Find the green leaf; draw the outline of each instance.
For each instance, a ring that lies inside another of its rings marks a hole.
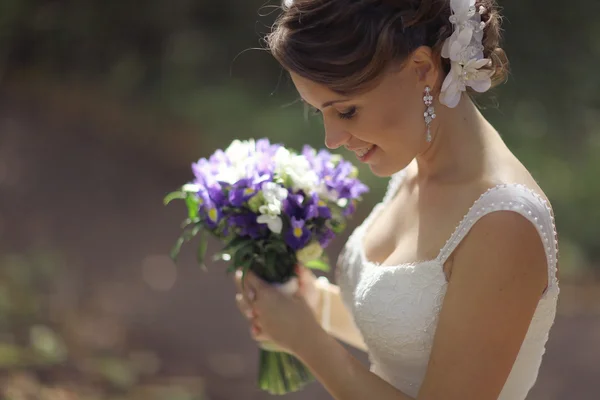
[[[235,266],[240,266],[249,259],[252,260],[253,244],[251,241],[246,241],[246,243],[238,248],[235,252],[233,257]]]
[[[185,238],[182,234],[177,240],[175,244],[172,248],[170,252],[170,258],[175,262],[176,262],[182,246],[185,241]]]
[[[251,240],[247,240],[245,244],[236,251],[234,255],[234,268],[239,268],[243,271],[242,280],[242,287],[243,287],[245,275],[252,265],[253,261],[254,244]]]
[[[228,274],[234,273],[237,269],[237,267],[234,263],[230,263],[230,264],[227,269],[226,272]]]
[[[186,220],[185,219],[181,225],[181,228],[184,229],[190,225],[195,224],[197,224],[201,222],[201,219],[199,218],[192,219],[188,218]]]
[[[203,228],[202,224],[199,223],[195,225],[190,229],[186,229],[182,234],[177,240],[175,244],[172,248],[170,252],[170,256],[173,261],[176,262],[179,254],[184,243],[189,241],[199,233]]]
[[[330,227],[334,233],[339,234],[343,232],[346,229],[346,225],[345,221],[332,219],[330,222]]]
[[[276,264],[278,261],[278,257],[276,253],[272,252],[267,252],[265,256],[265,266],[268,272],[271,276],[275,277],[277,272],[276,269]]]
[[[305,264],[305,267],[312,269],[319,270],[326,272],[330,272],[330,266],[325,262],[321,260],[314,260]]]
[[[237,268],[236,262],[240,262],[240,260],[235,258],[235,256],[242,247],[252,244],[252,240],[247,238],[235,237],[225,245],[225,247],[216,253],[213,257],[213,261],[222,261],[231,262],[231,266],[227,269],[227,273],[235,271]],[[244,254],[240,253],[238,257],[242,257]]]
[[[245,245],[249,242],[251,242],[251,239],[240,237],[236,237],[228,243],[223,249],[222,252],[224,252],[233,253],[237,251],[237,249]]]
[[[267,252],[272,252],[280,254],[286,254],[289,252],[285,243],[280,241],[274,241],[267,243],[264,247],[264,251]]]
[[[188,196],[185,192],[181,191],[176,191],[168,194],[167,194],[163,200],[164,205],[168,205],[171,201],[178,199],[184,199]]]
[[[251,258],[241,263],[238,268],[240,268],[242,271],[242,289],[244,289],[245,284],[245,280],[246,274],[250,269],[250,268],[252,265],[252,260]]]
[[[188,209],[188,212],[189,218],[193,220],[198,218],[199,207],[200,205],[199,200],[197,196],[191,193],[188,193],[185,198],[186,205]]]

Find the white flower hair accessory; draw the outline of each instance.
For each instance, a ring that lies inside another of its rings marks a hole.
[[[452,14],[449,19],[454,27],[453,34],[445,41],[441,54],[443,58],[451,59],[451,70],[446,77],[442,85],[440,96],[440,102],[448,107],[453,108],[457,106],[463,93],[468,86],[481,93],[490,90],[493,71],[480,69],[492,63],[490,59],[484,58],[482,41],[484,32],[485,24],[480,18],[487,10],[482,6],[476,11],[475,0],[450,0]]]

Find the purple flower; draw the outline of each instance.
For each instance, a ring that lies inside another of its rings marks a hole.
[[[206,224],[212,229],[217,228],[218,224],[221,220],[222,216],[222,211],[214,202],[210,201],[204,204],[201,208],[201,212],[205,217]]]
[[[282,147],[281,145],[270,144],[269,139],[260,139],[256,141],[256,153],[253,155],[256,159],[256,173],[260,175],[268,175],[272,178],[274,172],[275,166],[274,162],[272,161],[278,149]]]
[[[256,180],[252,179],[242,179],[232,186],[231,190],[229,193],[229,203],[234,207],[240,207],[257,193],[260,188],[259,186],[261,182],[260,178]]]
[[[307,206],[306,219],[310,219],[323,218],[327,219],[331,218],[331,211],[325,202],[319,198],[317,194],[313,194],[308,205]]]
[[[355,200],[351,200],[345,208],[343,209],[342,214],[345,217],[347,217],[354,213],[356,210]]]
[[[330,190],[334,190],[338,195],[338,198],[355,199],[368,191],[368,187],[356,179],[351,177],[352,175],[353,168],[352,164],[346,161],[341,161],[334,169],[330,171],[330,175],[326,175],[324,178],[326,185]]]
[[[215,184],[207,186],[207,191],[209,195],[211,200],[218,206],[223,206],[226,202],[226,198],[223,185],[219,184]]]
[[[286,215],[287,215],[291,218],[302,219],[306,219],[306,211],[303,205],[304,199],[304,195],[300,193],[294,194],[290,192],[287,197],[284,201],[283,205],[283,209]]]
[[[305,221],[297,219],[293,217],[291,219],[291,226],[289,230],[285,235],[285,241],[292,249],[297,250],[301,249],[307,245],[310,239],[310,233],[305,225]]]
[[[230,165],[231,163],[225,152],[219,149],[213,153],[209,159],[209,163],[214,167],[218,167],[224,165]]]
[[[228,218],[228,225],[239,233],[240,236],[249,236],[254,239],[257,239],[266,236],[267,230],[265,226],[257,223],[257,215],[250,212],[240,214],[234,214]]]
[[[217,227],[223,216],[223,206],[225,198],[221,189],[212,185],[210,188],[200,187],[198,194],[200,207],[199,212],[201,217],[205,220],[207,225],[212,229]]]
[[[240,207],[247,201],[256,194],[255,188],[248,187],[246,188],[235,188],[229,192],[229,201],[232,206],[236,207]]]
[[[331,240],[335,238],[335,234],[331,229],[327,228],[326,227],[324,231],[318,235],[318,240],[322,248],[325,248],[330,244]]]

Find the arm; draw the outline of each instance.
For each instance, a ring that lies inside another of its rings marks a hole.
[[[486,216],[476,223],[468,237],[456,251],[451,278],[441,312],[427,372],[417,400],[438,400],[497,399],[512,368],[542,293],[547,283],[547,264],[544,249],[536,229],[522,216],[509,212],[497,212]],[[337,400],[355,400],[369,398],[384,400],[410,400],[410,398],[370,372],[356,360],[338,343],[324,333],[317,333],[314,339],[304,341],[295,352]]]
[[[322,322],[322,327],[332,336],[360,350],[366,351],[367,349],[360,332],[355,324],[352,316],[343,303],[339,286],[329,283],[320,283],[316,285],[319,292],[319,302],[317,308],[317,319]],[[323,318],[324,311],[328,314]]]

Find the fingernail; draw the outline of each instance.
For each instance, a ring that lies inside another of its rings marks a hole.
[[[243,274],[241,270],[239,269],[237,269],[235,274],[237,278],[241,278]]]
[[[246,317],[250,319],[254,317],[254,313],[250,310],[247,310],[246,313]]]
[[[255,291],[253,290],[249,290],[247,294],[247,296],[250,301],[254,301],[254,300],[256,296]]]

